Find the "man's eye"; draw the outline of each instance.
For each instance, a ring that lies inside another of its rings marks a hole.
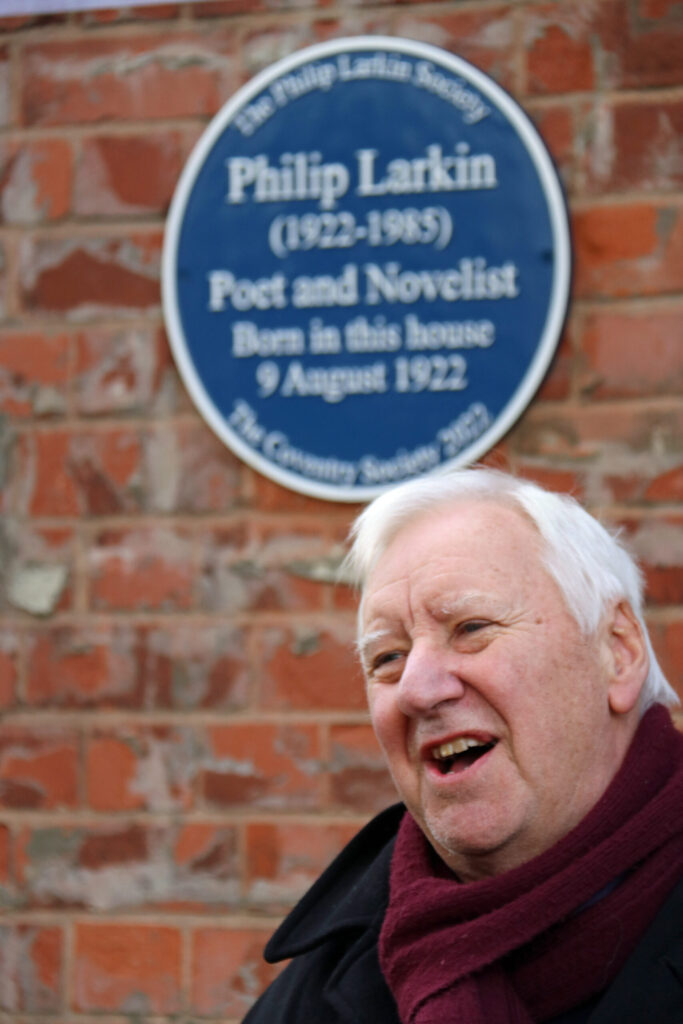
[[[489,623],[484,620],[470,620],[459,625],[459,632],[468,634],[476,632],[486,627]]]
[[[371,666],[371,670],[375,671],[379,670],[402,657],[402,652],[398,651],[387,651],[379,654],[372,659]]]

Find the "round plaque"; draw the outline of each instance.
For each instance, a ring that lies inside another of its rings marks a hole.
[[[372,36],[338,40],[308,48],[266,69],[240,90],[215,117],[196,146],[181,177],[169,214],[163,257],[164,310],[175,359],[193,401],[218,436],[247,463],[284,486],[322,499],[365,501],[393,484],[443,467],[472,462],[492,447],[527,406],[555,351],[567,308],[571,261],[566,209],[558,178],[542,140],[526,114],[495,82],[464,60],[432,46],[403,39]]]

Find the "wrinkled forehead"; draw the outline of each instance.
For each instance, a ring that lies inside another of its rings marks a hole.
[[[528,566],[543,564],[544,543],[533,520],[513,501],[470,499],[450,501],[413,515],[395,529],[372,564],[363,587],[359,608],[359,625],[364,621],[369,602],[374,605],[376,595],[391,582],[404,576],[420,576],[429,583],[429,566],[436,554],[446,561],[462,559],[467,562],[471,572],[480,568],[482,573],[495,567],[514,563],[515,570]]]

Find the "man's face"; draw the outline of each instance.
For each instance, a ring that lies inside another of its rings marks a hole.
[[[440,508],[413,521],[397,534],[370,575],[364,594],[361,644],[373,724],[401,797],[439,854],[463,880],[501,873],[541,853],[578,824],[603,793],[620,764],[631,736],[610,710],[607,692],[610,660],[604,629],[596,638],[584,638],[541,560],[541,541],[531,522],[512,508],[485,502],[467,502]]]

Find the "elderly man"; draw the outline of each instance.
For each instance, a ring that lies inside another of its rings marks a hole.
[[[369,506],[356,523],[349,565],[362,589],[359,641],[372,722],[403,804],[382,813],[352,841],[280,927],[265,950],[268,961],[295,958],[246,1017],[249,1024],[455,1024],[579,1024],[683,1024],[683,736],[676,732],[664,705],[677,702],[654,657],[642,618],[639,572],[622,546],[572,499],[490,470],[478,469],[425,478],[388,491]]]

